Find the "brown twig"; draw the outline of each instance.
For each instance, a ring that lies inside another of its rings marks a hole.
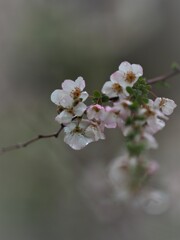
[[[160,76],[150,79],[147,80],[147,83],[152,85],[153,84],[158,83],[156,82],[164,81],[170,78],[179,74],[180,74],[180,70],[179,68],[175,68],[175,69],[166,74]]]
[[[41,140],[39,139],[53,138],[57,138],[64,127],[64,125],[61,125],[60,129],[56,132],[52,134],[44,135],[38,135],[38,136],[31,139],[23,143],[19,143],[5,147],[1,148],[0,151],[0,155],[5,154],[3,153],[9,152],[15,150],[16,150],[27,147],[29,145],[36,142],[37,141]]]

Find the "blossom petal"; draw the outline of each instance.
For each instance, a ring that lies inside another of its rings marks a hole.
[[[77,87],[82,91],[85,87],[85,81],[84,80],[81,76],[79,77],[75,80],[76,87]]]
[[[119,70],[123,72],[124,73],[128,73],[126,72],[132,71],[132,67],[130,63],[126,61],[122,62],[119,66]]]
[[[62,84],[62,88],[65,92],[70,93],[72,90],[73,92],[73,90],[76,86],[75,82],[71,80],[67,79],[69,80],[65,80]]]
[[[81,93],[79,97],[81,100],[82,98],[83,103],[88,97],[90,95],[85,91],[81,92]]]
[[[124,73],[119,71],[114,72],[112,75],[111,73],[110,80],[114,83],[121,83],[122,80],[123,82],[124,77]]]
[[[143,69],[141,65],[137,64],[132,64],[133,73],[138,77],[139,77],[143,75]]]
[[[68,112],[69,111],[65,110],[63,111],[58,115],[57,115],[55,119],[57,122],[61,124],[65,124],[70,123],[73,117],[73,114]]]
[[[72,99],[69,95],[65,95],[61,100],[60,102],[61,106],[63,106],[65,108],[71,108],[72,107],[74,102],[73,97]]]
[[[51,95],[51,101],[57,105],[60,106],[61,104],[62,99],[66,96],[66,93],[62,90],[56,89],[58,90],[53,91],[53,93]]]
[[[92,138],[88,138],[83,135],[79,133],[69,133],[71,134],[67,134],[64,139],[64,142],[68,144],[72,149],[76,150],[80,150],[86,146],[90,143],[94,141],[93,140]]]
[[[103,91],[101,92],[105,94],[109,97],[114,97],[118,96],[117,92],[114,91],[112,87],[113,85],[114,84],[110,81],[109,81],[105,82],[105,84],[103,86],[103,87],[101,91]]]
[[[85,111],[87,107],[84,103],[81,102],[79,103],[73,108],[74,112],[75,115],[78,116],[82,116]]]

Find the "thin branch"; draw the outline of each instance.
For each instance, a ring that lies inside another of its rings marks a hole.
[[[150,79],[147,80],[147,83],[150,84],[154,84],[161,81],[164,81],[170,78],[179,74],[180,74],[180,69],[178,68],[177,68],[173,70],[168,73],[154,78]]]
[[[38,136],[31,139],[23,143],[19,143],[5,147],[1,148],[0,151],[0,155],[5,154],[3,153],[9,152],[15,150],[16,150],[27,147],[29,145],[36,142],[37,141],[39,141],[41,139],[53,138],[57,138],[64,127],[64,125],[61,125],[60,129],[56,132],[52,134],[44,135],[38,135]]]

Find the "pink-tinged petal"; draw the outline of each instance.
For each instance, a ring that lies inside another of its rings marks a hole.
[[[82,91],[85,87],[85,81],[84,80],[81,76],[79,77],[75,80],[76,87],[77,87]]]
[[[153,135],[146,132],[143,134],[143,138],[147,141],[147,148],[150,149],[157,149],[158,148],[158,144],[156,140]]]
[[[124,73],[128,73],[126,72],[132,71],[132,66],[129,62],[126,61],[122,62],[119,66],[119,71],[122,71]]]
[[[69,111],[65,110],[63,111],[58,115],[56,116],[55,120],[60,124],[66,124],[71,122],[73,117],[73,114],[68,112]]]
[[[79,103],[73,108],[74,112],[75,115],[78,116],[82,116],[85,111],[87,107],[84,103],[81,102]]]
[[[80,133],[69,133],[71,134],[67,134],[64,139],[64,142],[68,144],[72,149],[76,150],[80,150],[82,149],[90,143],[93,142],[93,139],[85,137],[85,136]]]
[[[75,89],[76,85],[74,81],[70,80],[65,80],[62,84],[62,88],[65,92],[70,93],[72,92],[70,91],[73,91]]]
[[[154,134],[161,130],[163,127],[164,129],[165,123],[165,122],[158,118],[154,117],[147,119],[147,121],[148,125],[145,127],[145,131],[146,131],[151,134]]]
[[[82,98],[83,103],[88,97],[90,95],[85,91],[81,92],[81,93],[79,97],[81,100]]]
[[[66,96],[66,93],[62,90],[57,89],[57,90],[54,91],[51,95],[51,101],[57,105],[60,106],[61,104],[62,99]]]
[[[90,105],[92,106],[88,107],[87,112],[87,118],[91,120],[93,119],[98,120],[102,119],[101,118],[101,114],[102,115],[104,111],[104,107],[100,106],[102,105],[96,104],[94,105]]]
[[[152,160],[154,161],[149,161],[147,167],[147,174],[150,175],[154,175],[159,169],[159,165],[156,161]]]
[[[132,64],[133,73],[138,77],[139,77],[143,75],[143,69],[141,65],[137,64]]]
[[[168,116],[172,114],[177,105],[175,103],[173,100],[166,98],[156,98],[155,102],[154,103],[155,107],[160,109],[162,112],[164,114]]]
[[[105,136],[101,129],[98,125],[89,125],[86,130],[86,136],[88,136],[94,140],[92,141],[97,141],[101,139],[102,140],[106,139],[105,138]]]
[[[114,72],[112,75],[111,73],[110,80],[114,83],[121,83],[121,82],[124,78],[124,73],[119,71]]]

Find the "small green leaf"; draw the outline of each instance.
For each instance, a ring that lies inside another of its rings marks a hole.
[[[102,95],[101,94],[98,90],[95,90],[93,93],[93,97],[96,98],[101,98]]]
[[[102,101],[103,103],[107,103],[109,101],[109,97],[107,95],[103,94],[102,95]]]
[[[128,86],[129,87],[126,87],[127,92],[128,92],[131,96],[134,92],[132,88]]]
[[[171,65],[171,68],[174,70],[180,70],[180,66],[177,62],[173,62]]]

